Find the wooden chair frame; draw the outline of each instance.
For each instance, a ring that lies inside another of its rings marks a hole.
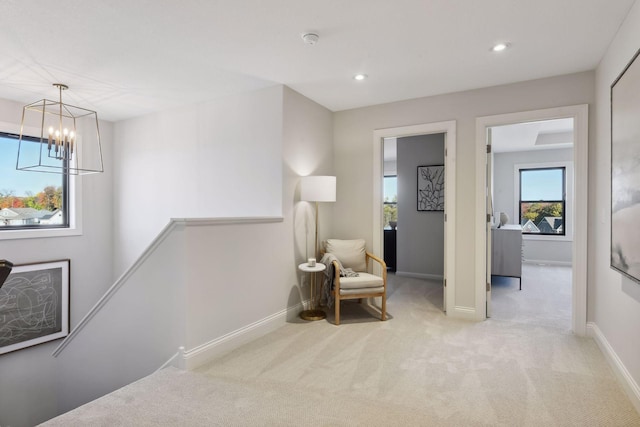
[[[335,308],[335,325],[340,325],[340,303],[342,300],[367,298],[378,297],[382,297],[381,316],[381,320],[386,321],[386,302],[387,280],[387,272],[386,263],[380,258],[366,251],[366,270],[369,271],[369,261],[370,259],[380,264],[382,270],[383,288],[383,292],[364,292],[345,295],[340,295],[340,270],[337,262],[333,260],[334,272],[334,287],[333,291]]]

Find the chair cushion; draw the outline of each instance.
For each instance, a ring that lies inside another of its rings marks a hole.
[[[340,289],[357,289],[364,290],[368,288],[374,288],[383,287],[384,285],[383,279],[381,277],[368,273],[360,272],[358,277],[340,277]]]
[[[325,246],[326,252],[330,253],[337,257],[345,268],[351,268],[357,272],[366,271],[366,251],[365,247],[366,243],[364,239],[348,240],[328,239]]]

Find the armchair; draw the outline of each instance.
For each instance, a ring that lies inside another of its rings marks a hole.
[[[328,239],[325,244],[326,253],[335,256],[336,260],[331,261],[333,273],[332,279],[333,283],[332,294],[335,306],[335,324],[340,325],[340,304],[341,300],[381,297],[381,321],[386,320],[386,295],[387,271],[385,261],[365,250],[365,243],[364,239],[348,240]],[[381,276],[369,273],[370,261],[378,263],[381,269]],[[358,273],[357,277],[342,277],[340,267],[349,268]]]

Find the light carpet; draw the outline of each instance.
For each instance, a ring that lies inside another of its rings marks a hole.
[[[218,426],[289,426],[307,424],[329,426],[640,426],[640,417],[624,393],[593,340],[574,336],[565,329],[527,321],[494,319],[476,323],[449,319],[442,312],[442,289],[439,283],[392,277],[388,305],[390,317],[385,323],[375,319],[366,307],[354,302],[344,302],[342,324],[336,327],[329,321],[305,322],[297,320],[214,361],[195,372],[183,372],[168,368],[48,422],[47,426],[132,426],[161,425]]]

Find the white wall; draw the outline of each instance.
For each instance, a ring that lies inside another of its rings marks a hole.
[[[335,126],[334,136],[336,167],[338,182],[338,201],[335,206],[336,221],[335,225],[336,233],[345,237],[365,237],[370,246],[372,241],[373,193],[372,173],[373,164],[372,137],[374,129],[380,129],[451,120],[457,120],[456,259],[467,261],[456,263],[455,306],[476,307],[474,275],[475,215],[480,214],[475,212],[475,124],[476,117],[578,104],[594,104],[594,72],[584,72],[575,74],[463,92],[423,98],[339,112],[334,115]]]
[[[314,207],[307,202],[300,202],[299,191],[300,176],[309,175],[333,175],[332,115],[329,110],[284,86],[282,107],[283,149],[282,223],[252,224],[188,228],[187,233],[187,245],[189,264],[188,324],[187,349],[206,343],[298,304],[309,296],[308,277],[297,270],[297,265],[303,262],[313,253],[314,239]],[[319,229],[320,241],[332,236],[331,204],[321,204]],[[208,276],[199,275],[203,271],[212,271]]]
[[[518,224],[518,213],[517,209],[518,201],[516,194],[518,177],[514,169],[516,165],[533,164],[537,165],[552,162],[573,162],[573,149],[554,149],[550,150],[536,150],[520,152],[495,153],[493,165],[494,213],[506,212],[510,219],[509,223]],[[548,237],[523,235],[523,249],[525,261],[572,264],[572,244],[569,236],[558,238],[554,236]],[[567,181],[566,210],[567,214],[573,211],[571,204],[573,199],[573,174],[567,171]],[[567,226],[571,223],[568,217]]]
[[[149,115],[116,123],[115,128],[115,174],[114,191],[116,195],[114,207],[114,271],[117,276],[129,266],[167,223],[170,218],[274,216],[280,216],[282,212],[282,120],[283,86],[274,87],[227,97],[213,101]]]
[[[181,223],[162,236],[162,240],[138,267],[130,273],[125,281],[119,281],[109,292],[109,299],[99,301],[101,309],[91,312],[91,319],[75,328],[56,356],[54,368],[57,376],[57,389],[58,413],[65,412],[115,390],[152,373],[170,359],[185,342],[186,311],[185,306],[186,294],[184,276],[187,254],[185,250],[185,227]]]
[[[96,301],[113,282],[112,271],[112,242],[111,227],[112,223],[113,127],[111,123],[101,122],[100,127],[106,173],[80,177],[82,185],[83,234],[79,236],[5,240],[0,241],[0,259],[7,259],[17,264],[69,258],[71,260],[70,303],[72,329]],[[0,425],[34,425],[49,418],[57,413],[57,398],[60,393],[58,385],[59,378],[58,371],[60,367],[50,355],[59,342],[51,342],[0,356]],[[23,105],[0,99],[0,122],[19,125]]]
[[[397,138],[398,198],[397,262],[396,274],[413,277],[432,278],[442,278],[444,267],[444,212],[431,212],[417,211],[417,167],[427,165],[444,165],[444,134],[431,134]]]
[[[596,96],[597,102],[595,138],[590,138],[589,174],[589,213],[589,243],[588,320],[594,322],[636,384],[636,407],[640,410],[640,350],[637,325],[640,325],[640,285],[624,277],[610,268],[610,226],[611,194],[610,163],[611,159],[610,86],[631,59],[640,46],[640,3],[636,2],[596,71]]]

